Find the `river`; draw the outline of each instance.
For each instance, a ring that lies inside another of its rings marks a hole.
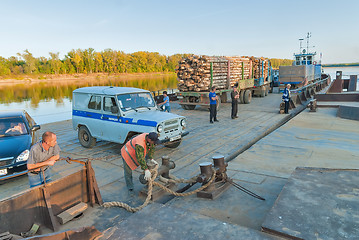
[[[21,83],[12,85],[4,84],[0,85],[0,110],[26,110],[34,119],[38,124],[42,124],[71,119],[72,115],[72,91],[80,87],[95,86],[108,86],[131,87],[141,88],[151,91],[157,91],[167,89],[174,89],[177,85],[177,81],[176,74],[172,73],[166,74],[154,74],[135,76],[129,76],[125,77],[121,76],[108,79],[87,80],[67,81],[69,80],[59,81],[60,80],[32,83]]]

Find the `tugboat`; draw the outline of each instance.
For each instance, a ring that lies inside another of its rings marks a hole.
[[[282,85],[291,84],[292,88],[296,88],[307,85],[307,84],[321,79],[321,75],[322,71],[321,66],[321,62],[318,63],[315,59],[316,52],[309,52],[309,40],[312,34],[308,32],[306,37],[307,41],[307,47],[305,48],[302,47],[302,41],[305,39],[299,39],[300,43],[300,50],[298,54],[294,53],[294,60],[292,66],[279,66],[279,83]]]

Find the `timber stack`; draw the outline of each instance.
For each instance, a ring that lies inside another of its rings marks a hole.
[[[264,77],[264,80],[268,75],[268,71],[269,65],[267,60],[263,58],[247,57],[233,56],[235,57],[205,56],[201,56],[193,55],[180,61],[177,69],[176,69],[178,80],[178,90],[184,92],[193,91],[197,92],[210,91],[211,86],[216,86],[217,90],[224,89],[228,89],[236,83],[242,80]]]

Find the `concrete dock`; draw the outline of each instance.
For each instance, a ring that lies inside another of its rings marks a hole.
[[[218,115],[219,123],[209,124],[209,111],[203,107],[191,111],[183,110],[177,103],[172,103],[172,112],[187,117],[189,135],[184,137],[180,146],[175,149],[158,146],[155,155],[155,160],[167,154],[176,164],[176,168],[170,173],[181,178],[189,178],[199,173],[199,163],[211,161],[211,157],[218,154],[227,157],[233,156],[235,152],[245,151],[229,162],[228,176],[244,187],[265,198],[265,201],[258,200],[232,187],[215,200],[201,199],[194,195],[187,197],[177,197],[161,203],[154,203],[137,213],[133,214],[119,208],[105,209],[101,207],[90,208],[85,213],[86,217],[68,223],[61,228],[66,229],[92,225],[105,233],[103,239],[117,239],[121,237],[128,239],[268,239],[280,238],[261,231],[266,218],[284,187],[297,167],[307,167],[345,169],[359,169],[359,134],[358,121],[343,119],[336,116],[337,108],[319,108],[317,112],[309,112],[307,109],[273,132],[271,130],[285,121],[288,116],[279,114],[280,94],[271,94],[264,98],[253,98],[250,104],[239,104],[239,119],[230,119],[230,103],[222,104]],[[130,196],[126,189],[123,176],[122,160],[120,154],[121,145],[100,141],[91,149],[85,149],[80,145],[70,120],[51,124],[43,125],[41,131],[53,130],[58,136],[58,142],[62,150],[62,157],[80,158],[84,157],[95,158],[93,165],[102,196],[105,201],[121,201],[136,206],[144,202],[142,198]],[[27,176],[2,183],[1,188],[0,199],[8,197],[28,188]],[[55,179],[75,171],[82,166],[59,161],[53,169]],[[137,181],[140,171],[136,170],[134,177],[136,195],[144,187]],[[139,233],[134,227],[126,228],[129,224],[138,223],[142,229]],[[189,233],[189,235],[180,235],[180,230]],[[197,184],[188,191],[198,188]],[[257,142],[258,136],[264,136]],[[209,234],[212,228],[214,234]]]

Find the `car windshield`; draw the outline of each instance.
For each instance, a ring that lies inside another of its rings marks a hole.
[[[11,118],[4,118],[0,119],[0,137],[13,136],[19,135],[23,135],[28,134],[28,132],[24,122],[21,117],[13,117]]]
[[[144,107],[146,108],[155,106],[155,103],[150,93],[133,93],[131,94],[127,94],[119,95],[117,96],[119,104],[119,108],[120,107],[122,111],[128,111],[132,109],[136,110],[138,108]]]

